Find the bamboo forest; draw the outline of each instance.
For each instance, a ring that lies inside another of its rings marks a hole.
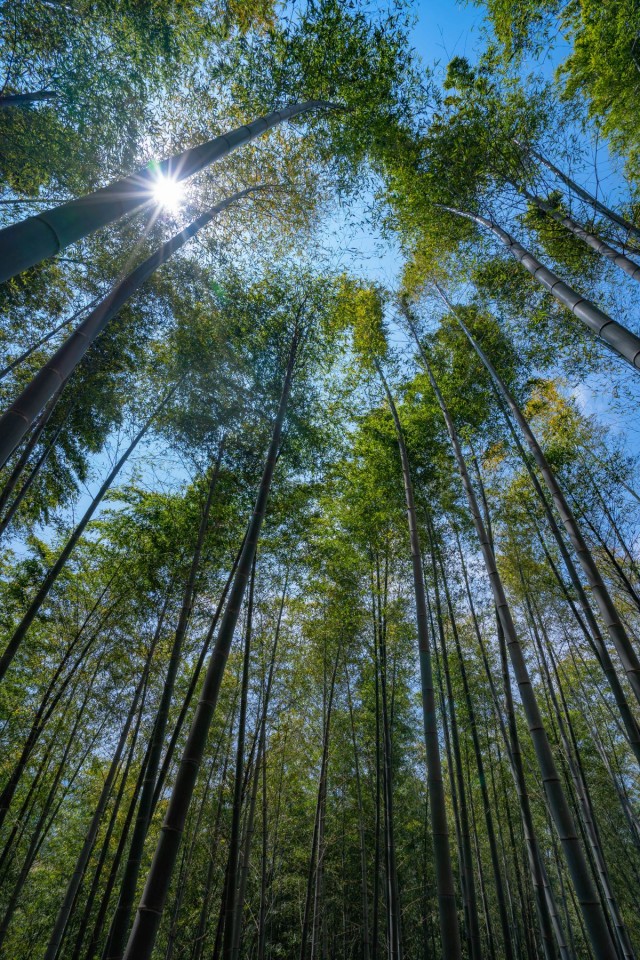
[[[21,960],[640,960],[640,0],[3,0],[0,20],[0,958]]]

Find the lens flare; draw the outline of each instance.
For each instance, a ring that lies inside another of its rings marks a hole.
[[[159,176],[153,190],[153,197],[156,204],[163,209],[173,213],[177,212],[184,198],[184,186],[181,182],[169,177]]]

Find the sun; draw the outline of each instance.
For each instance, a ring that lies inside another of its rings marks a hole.
[[[153,190],[153,198],[155,203],[160,207],[168,211],[173,213],[177,212],[184,198],[184,185],[173,178],[160,175],[156,181]]]

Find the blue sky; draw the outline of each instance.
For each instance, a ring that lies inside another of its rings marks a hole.
[[[490,30],[485,20],[483,7],[470,3],[459,3],[454,0],[417,0],[413,8],[416,19],[412,42],[424,65],[434,70],[436,79],[443,76],[448,62],[455,56],[464,56],[475,63],[484,50]],[[640,454],[640,431],[634,414],[640,400],[640,383],[636,384],[626,365],[621,362],[613,373],[602,377],[595,374],[575,387],[572,392],[585,414],[594,414],[622,440],[630,452]],[[389,287],[396,286],[402,266],[400,252],[391,242],[385,241],[369,226],[354,228],[338,218],[330,220],[329,231],[335,232],[330,241],[337,262]],[[629,197],[620,159],[612,157],[604,140],[596,140],[592,133],[580,136],[584,156],[574,156],[559,162],[582,186],[615,205]],[[569,48],[560,36],[544,61],[523,63],[523,73],[534,72],[551,80],[556,67],[565,57]],[[633,284],[623,281],[614,298],[624,313],[619,319],[638,328]],[[561,130],[558,135],[558,161],[562,152],[562,141],[575,130]],[[399,333],[391,338],[402,342],[403,336]]]
[[[413,42],[425,63],[432,65],[439,61],[444,67],[453,56],[465,56],[474,60],[484,44],[480,35],[483,21],[483,12],[481,8],[470,4],[461,4],[451,0],[419,0],[415,7],[417,22],[413,32]]]
[[[452,56],[467,56],[472,63],[477,60],[485,46],[487,29],[482,6],[452,0],[417,0],[413,8],[416,20],[411,40],[424,65],[441,77]],[[323,239],[330,266],[352,270],[391,287],[396,286],[402,264],[400,253],[393,243],[383,240],[368,224],[354,226],[353,219],[339,214],[329,218]],[[576,387],[575,396],[584,412],[596,415],[624,440],[629,450],[640,453],[640,432],[634,415],[640,395],[640,383],[626,394],[632,398],[625,410],[619,399],[611,398],[616,391],[616,382],[603,382],[595,375]],[[619,164],[609,156],[606,145],[601,143],[597,149],[585,141],[585,158],[571,172],[587,189],[596,190],[611,198],[618,198],[626,191]],[[184,468],[177,463],[169,464],[165,453],[157,459],[153,446],[145,450],[142,458],[137,457],[123,473],[120,482],[137,470],[147,479],[151,478],[154,465],[176,476],[184,476]],[[110,458],[106,451],[94,464],[95,472],[72,511],[76,515],[85,508]],[[565,54],[566,48],[561,43],[546,64],[526,64],[527,69],[533,67],[550,78],[557,63]],[[622,363],[613,380],[629,384],[629,370]],[[380,0],[380,5],[386,7],[388,0]]]

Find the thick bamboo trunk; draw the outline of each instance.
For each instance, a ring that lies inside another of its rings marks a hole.
[[[281,123],[302,114],[319,109],[333,109],[334,105],[324,101],[309,101],[284,108],[157,164],[150,164],[133,174],[93,193],[51,209],[0,231],[0,283],[59,252],[69,245],[129,213],[150,205],[153,201],[154,188],[160,177],[181,180],[186,179]]]
[[[253,192],[264,188],[259,186],[247,188],[225,199],[204,213],[181,231],[165,242],[148,258],[114,286],[110,292],[84,319],[40,370],[0,418],[0,468],[4,465],[38,414],[71,375],[79,363],[110,321],[130,298],[156,270],[220,213],[236,202]]]
[[[615,960],[617,952],[611,938],[604,913],[589,873],[588,865],[576,831],[574,821],[558,773],[539,709],[527,666],[496,565],[495,559],[477,503],[454,425],[425,355],[421,349],[424,365],[445,421],[477,534],[500,621],[505,637],[532,739],[549,808],[565,857],[586,929],[597,960]]]
[[[620,356],[636,369],[640,368],[640,338],[625,327],[614,320],[560,279],[557,275],[547,268],[509,234],[490,219],[477,214],[472,214],[449,207],[442,207],[453,214],[467,218],[488,229],[501,241],[508,250],[542,286],[575,315],[588,329],[605,342]]]
[[[204,681],[200,698],[183,753],[160,836],[125,954],[126,960],[149,960],[153,949],[198,772],[202,759],[228,656],[265,513],[279,449],[293,377],[300,332],[296,326],[278,410],[255,506],[247,530],[246,538],[217,638]]]
[[[525,187],[519,187],[520,191],[527,200],[585,243],[588,247],[624,272],[634,280],[640,283],[640,266],[624,254],[612,247],[601,238],[585,230],[582,226],[567,215],[560,212],[550,203],[537,196],[532,194]]]
[[[34,103],[53,100],[58,97],[57,91],[43,90],[34,91],[20,94],[8,94],[0,97],[0,109],[12,108],[22,106],[27,106]]]
[[[442,954],[449,960],[460,960],[461,950],[456,900],[450,853],[445,799],[436,716],[436,706],[429,643],[427,611],[422,566],[422,557],[409,461],[401,425],[395,404],[382,370],[378,367],[394,422],[401,459],[410,537],[419,652],[424,729],[427,755],[427,770],[437,881]]]

